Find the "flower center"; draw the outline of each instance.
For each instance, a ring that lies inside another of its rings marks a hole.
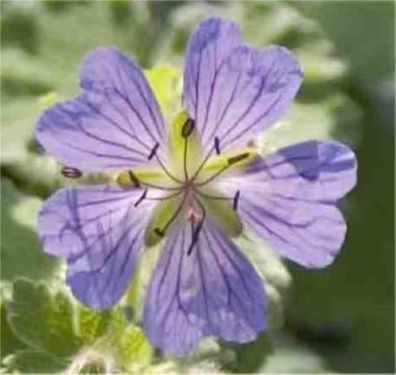
[[[151,246],[158,242],[166,233],[173,223],[182,220],[189,222],[191,226],[191,244],[189,252],[193,250],[194,246],[198,239],[203,224],[208,214],[232,237],[241,233],[242,225],[237,214],[237,210],[240,193],[239,189],[234,196],[230,197],[220,193],[216,187],[216,181],[228,173],[236,173],[242,169],[247,162],[257,155],[253,149],[239,150],[235,153],[221,153],[221,141],[214,136],[213,146],[205,153],[202,149],[200,140],[193,120],[187,117],[185,113],[181,113],[176,119],[171,129],[170,135],[168,159],[164,163],[157,153],[159,146],[154,144],[148,158],[157,160],[159,168],[146,170],[140,169],[123,172],[115,179],[119,185],[127,188],[132,186],[144,188],[142,195],[136,202],[135,207],[145,200],[154,200],[158,201],[149,226],[146,232],[146,245]]]

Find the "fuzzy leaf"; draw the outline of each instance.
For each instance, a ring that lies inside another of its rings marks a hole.
[[[69,356],[76,352],[82,342],[81,338],[77,336],[74,328],[73,317],[73,306],[69,298],[61,292],[52,293],[44,283],[35,284],[26,279],[18,279],[14,282],[12,299],[7,305],[8,318],[11,328],[20,340],[33,349],[40,351],[45,351],[54,355],[61,356]]]
[[[93,310],[79,304],[76,309],[78,333],[81,338],[85,343],[89,344],[98,338],[105,334],[109,326],[117,313],[116,310],[98,311]]]
[[[43,352],[25,350],[27,351],[20,351],[5,358],[3,363],[8,373],[18,372],[21,373],[57,373],[64,369],[67,365],[67,361]]]
[[[153,354],[153,350],[140,328],[129,324],[123,331],[116,342],[117,356],[120,366],[125,371],[132,371],[147,366],[151,361]]]
[[[1,305],[1,312],[0,310],[1,318],[1,328],[0,332],[1,336],[1,351],[0,356],[1,360],[6,356],[10,354],[15,351],[25,349],[26,347],[14,334],[12,331],[6,318],[6,314],[5,305],[2,300]]]

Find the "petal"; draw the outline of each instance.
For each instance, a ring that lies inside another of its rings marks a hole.
[[[100,309],[108,308],[115,304],[123,295],[128,285],[144,240],[144,230],[147,224],[152,206],[152,202],[143,201],[136,208],[135,204],[142,195],[142,191],[138,189],[125,191],[121,189],[102,186],[70,188],[60,190],[48,199],[39,213],[38,222],[38,231],[46,252],[50,254],[66,258],[68,266],[67,281],[77,299],[90,307]]]
[[[144,326],[149,338],[154,345],[174,355],[184,355],[195,349],[201,338],[211,335],[219,337],[227,341],[243,343],[253,340],[265,327],[266,302],[262,282],[253,267],[241,253],[235,244],[211,223],[207,218],[203,225],[198,241],[189,255],[188,253],[192,235],[189,223],[180,223],[174,226],[167,240],[149,287],[144,310]]]
[[[196,120],[196,124],[201,132],[204,133],[203,122],[211,95],[211,84],[216,78],[217,70],[222,67],[233,49],[242,43],[242,39],[238,27],[235,23],[218,18],[210,18],[199,25],[197,29],[191,36],[188,43],[185,65],[183,96],[183,103],[185,108],[191,117]]]
[[[212,19],[203,23],[190,40],[185,70],[184,103],[189,114],[196,122],[196,126],[200,132],[204,148],[209,149],[213,146],[215,137],[219,140],[221,150],[242,144],[264,129],[278,120],[283,116],[299,89],[302,79],[302,70],[294,57],[285,47],[273,46],[262,49],[256,49],[242,45],[236,26],[232,23],[218,19]]]
[[[341,198],[352,189],[356,182],[356,160],[354,154],[347,146],[334,142],[307,141],[283,149],[264,158],[258,158],[252,162],[242,176],[226,178],[218,184],[220,188],[232,195],[239,191],[238,212],[244,222],[269,241],[282,255],[303,266],[315,268],[325,267],[333,261],[343,243],[346,231],[346,225],[341,214],[335,205],[337,200]]]
[[[148,157],[156,144],[163,145],[166,141],[164,123],[160,110],[152,92],[140,68],[132,61],[115,48],[99,48],[88,54],[83,61],[80,76],[80,85],[83,91],[79,96],[72,100],[59,103],[47,110],[39,119],[36,130],[36,138],[41,145],[64,165],[92,171],[103,170],[121,169],[148,162]]]

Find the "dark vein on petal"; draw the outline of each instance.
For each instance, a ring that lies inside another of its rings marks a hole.
[[[243,270],[240,269],[238,265],[230,255],[227,251],[227,249],[225,248],[221,238],[219,240],[217,233],[216,236],[213,232],[209,231],[210,234],[212,238],[219,246],[222,252],[237,271],[251,300],[254,304],[254,299],[250,292],[249,288],[247,286],[246,281],[243,274]],[[210,242],[208,238],[210,237],[206,236],[208,242]]]
[[[242,71],[240,71],[237,77],[236,82],[230,97],[228,101],[224,107],[219,120],[217,120],[215,125],[213,128],[210,136],[208,136],[207,141],[208,141],[213,138],[214,135],[216,131],[220,126],[220,125],[224,119],[232,102],[234,101],[236,92],[242,75]]]
[[[120,81],[123,85],[125,93],[125,94],[121,93],[115,86],[113,90],[129,105],[129,106],[135,114],[136,116],[139,120],[143,127],[154,142],[154,143],[158,142],[158,141],[151,131],[150,127],[147,124],[144,120],[139,112],[131,102],[130,99],[125,90],[125,83],[120,74],[119,70],[117,70],[117,73]]]

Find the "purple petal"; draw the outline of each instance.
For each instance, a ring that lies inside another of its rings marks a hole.
[[[203,22],[191,36],[188,44],[185,64],[184,81],[184,88],[183,99],[185,108],[191,117],[196,120],[196,124],[202,134],[205,134],[204,123],[206,113],[212,93],[212,83],[216,78],[218,70],[221,68],[233,49],[242,43],[242,39],[238,27],[235,23],[217,18],[210,18]]]
[[[166,140],[164,123],[160,110],[151,90],[140,68],[132,61],[115,48],[99,48],[88,54],[84,59],[80,73],[82,93],[75,99],[56,104],[45,112],[38,121],[36,132],[36,138],[43,147],[65,165],[85,170],[103,170],[122,169],[148,162],[148,157],[156,144],[163,145]]]
[[[220,149],[236,146],[242,144],[259,132],[275,122],[283,116],[299,89],[302,79],[301,69],[297,61],[287,49],[277,46],[273,46],[260,50],[241,45],[240,35],[235,24],[219,19],[210,19],[202,24],[190,40],[188,50],[185,69],[184,104],[191,117],[196,120],[196,125],[200,132],[203,144],[206,149],[211,148],[215,138],[220,139]]]
[[[203,337],[213,335],[228,341],[241,343],[253,340],[265,327],[266,302],[262,282],[253,267],[240,252],[236,245],[207,219],[203,225],[198,241],[189,255],[188,252],[192,235],[189,223],[180,223],[174,226],[168,237],[149,287],[144,310],[144,326],[149,338],[154,345],[174,355],[183,355],[193,351]]]
[[[133,270],[136,264],[138,254],[143,245],[144,230],[147,224],[152,206],[152,202],[144,201],[136,208],[135,203],[143,193],[140,189],[126,190],[101,186],[62,189],[57,192],[46,201],[39,214],[38,221],[38,231],[46,252],[67,259],[68,267],[67,281],[77,299],[90,307],[100,309],[108,308],[115,304],[123,295],[130,281]]]
[[[235,194],[236,190],[240,190],[238,211],[243,221],[266,239],[284,256],[303,266],[315,268],[325,267],[333,261],[343,243],[346,231],[346,225],[341,214],[335,205],[337,200],[341,198],[352,189],[356,182],[356,162],[354,154],[347,146],[334,142],[308,141],[285,148],[264,158],[256,158],[242,176],[225,178],[218,187],[231,194]]]

